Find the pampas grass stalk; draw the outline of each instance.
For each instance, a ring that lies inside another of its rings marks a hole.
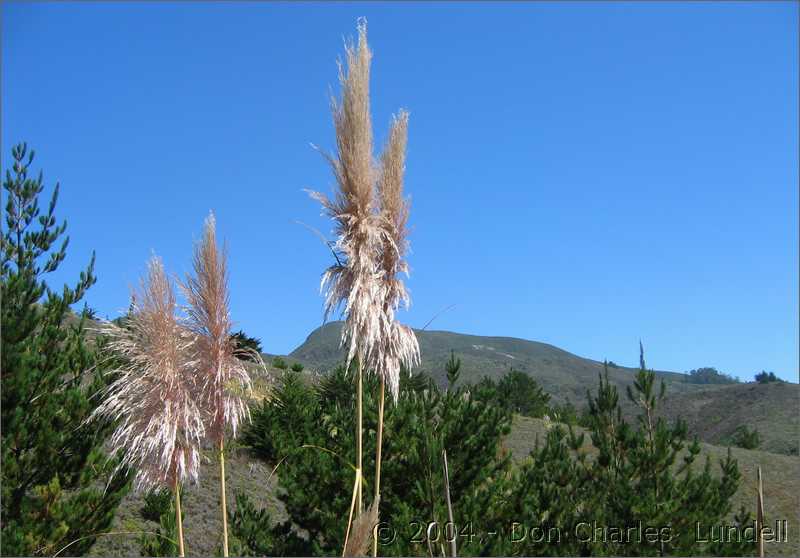
[[[180,284],[187,300],[188,327],[194,336],[193,351],[193,367],[202,384],[202,402],[206,415],[208,436],[218,451],[220,462],[220,482],[223,549],[224,556],[228,557],[227,506],[225,479],[225,428],[230,428],[234,438],[242,421],[249,418],[247,395],[253,387],[246,366],[240,356],[240,350],[231,336],[232,324],[230,316],[226,251],[217,249],[215,216],[211,213],[205,221],[202,239],[195,245],[193,261],[193,274]],[[260,362],[260,356],[254,353],[256,360]]]
[[[342,92],[341,103],[334,98],[331,102],[338,150],[337,156],[327,155],[339,188],[334,201],[315,191],[310,194],[322,204],[325,213],[334,220],[337,239],[333,247],[336,263],[328,268],[323,275],[322,286],[326,287],[325,316],[343,306],[345,317],[341,345],[349,344],[346,367],[357,358],[356,479],[345,539],[350,538],[354,509],[356,522],[362,513],[363,387],[364,368],[377,374],[381,381],[378,434],[376,453],[376,485],[371,511],[377,519],[380,496],[380,473],[386,385],[395,400],[398,396],[400,366],[413,366],[419,359],[418,343],[412,330],[396,322],[394,314],[399,305],[409,305],[409,296],[398,274],[409,271],[404,256],[408,247],[406,225],[409,205],[403,197],[403,186],[408,115],[404,110],[393,119],[389,136],[378,166],[374,163],[369,96],[369,81],[371,54],[367,42],[366,24],[362,19],[358,26],[358,44],[346,44],[346,70],[340,62],[339,75]],[[377,555],[376,540],[373,546],[373,554]]]
[[[221,439],[219,443],[220,473],[221,506],[223,529],[223,556],[227,558],[229,556],[228,551],[227,513],[226,484],[225,473],[224,440]]]
[[[365,22],[361,21],[358,27],[358,41],[356,45],[348,43],[345,49],[345,64],[339,63],[339,79],[342,91],[340,101],[332,97],[331,102],[337,145],[337,156],[325,154],[337,181],[338,190],[333,200],[317,192],[310,192],[311,196],[320,202],[324,211],[335,223],[337,263],[329,267],[323,275],[321,287],[328,288],[325,297],[325,317],[342,307],[345,318],[340,345],[349,345],[346,360],[348,369],[353,359],[357,360],[356,480],[354,484],[354,505],[359,517],[363,508],[361,495],[363,410],[363,367],[372,354],[380,331],[380,286],[375,257],[380,251],[382,229],[376,209],[372,133],[369,96],[369,81],[371,54],[367,42]],[[349,534],[353,513],[346,529]]]
[[[381,310],[381,331],[371,365],[380,378],[379,417],[376,451],[376,474],[374,500],[375,514],[379,515],[381,461],[385,396],[385,386],[387,382],[394,400],[399,396],[399,378],[401,366],[411,367],[419,361],[419,346],[413,330],[398,323],[395,318],[395,311],[401,306],[409,307],[410,297],[399,274],[408,274],[408,265],[404,258],[408,249],[407,230],[409,207],[408,201],[403,198],[403,185],[407,139],[408,112],[401,111],[393,120],[388,138],[382,154],[378,188],[380,200],[380,220],[383,234],[379,263],[382,305]],[[373,556],[377,556],[377,538],[373,538]]]
[[[443,472],[444,476],[445,492],[449,523],[453,529],[452,538],[450,541],[451,553],[451,558],[456,558],[457,556],[455,525],[451,500],[449,480],[449,474],[446,450],[444,448],[442,453],[443,461]],[[445,529],[445,539],[448,537]]]
[[[118,468],[129,467],[137,471],[133,485],[137,491],[163,486],[174,491],[176,506],[176,522],[179,528],[179,547],[183,556],[183,539],[179,487],[186,481],[198,482],[200,447],[205,431],[202,409],[198,403],[201,390],[192,371],[190,360],[192,337],[176,314],[176,305],[173,287],[159,258],[153,257],[149,263],[147,276],[141,280],[139,292],[133,292],[131,311],[122,327],[107,321],[100,330],[109,337],[108,350],[121,364],[108,372],[118,376],[103,392],[103,400],[89,420],[100,418],[115,421],[116,426],[109,441],[113,453],[122,455]]]
[[[176,513],[176,522],[178,535],[179,553],[179,557],[185,557],[184,543],[182,519],[180,492],[180,486],[176,480],[174,490]]]

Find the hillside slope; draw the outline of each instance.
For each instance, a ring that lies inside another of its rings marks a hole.
[[[690,393],[671,394],[668,389],[666,398],[661,407],[664,416],[670,419],[681,417],[687,422],[690,431],[706,442],[716,444],[729,444],[737,427],[742,424],[759,431],[761,442],[759,449],[767,451],[792,455],[797,455],[800,441],[800,385],[788,383],[772,383],[766,384],[748,383],[721,386],[717,389]]]
[[[586,389],[595,387],[603,367],[601,362],[580,357],[548,344],[515,338],[477,336],[441,331],[425,331],[415,330],[420,344],[422,363],[419,368],[441,383],[445,381],[444,364],[452,350],[462,362],[462,381],[475,382],[483,376],[496,377],[502,376],[510,367],[527,373],[534,377],[553,398],[554,402],[563,402],[567,399],[580,406],[585,401]],[[302,345],[295,349],[289,356],[303,362],[307,367],[321,371],[329,370],[341,362],[344,354],[338,347],[342,322],[331,322],[313,331]],[[669,392],[674,394],[691,393],[718,387],[685,383],[685,375],[673,372],[656,371],[669,385]],[[609,380],[620,389],[631,383],[635,370],[628,368],[609,368]]]
[[[667,399],[661,406],[664,416],[671,420],[681,417],[687,421],[691,434],[708,443],[729,444],[734,430],[741,425],[758,428],[762,440],[761,449],[782,454],[797,454],[800,437],[800,387],[796,384],[694,384],[686,381],[687,375],[666,371],[655,372],[667,385]],[[485,337],[441,331],[416,331],[423,360],[419,368],[440,383],[445,383],[444,364],[453,350],[462,363],[462,382],[475,382],[483,376],[499,377],[512,367],[535,378],[551,396],[554,403],[562,403],[568,399],[579,408],[586,406],[586,390],[596,390],[599,375],[604,370],[601,362],[580,357],[548,344],[508,337]],[[301,362],[310,370],[325,372],[342,362],[344,353],[338,348],[342,322],[331,322],[315,330],[289,357]],[[621,406],[626,416],[631,417],[635,409],[625,396],[625,387],[632,384],[636,370],[630,368],[609,367],[609,381],[619,389]]]

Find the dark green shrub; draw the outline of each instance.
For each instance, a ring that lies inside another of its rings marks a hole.
[[[727,384],[738,383],[737,379],[731,376],[718,371],[712,367],[705,367],[689,371],[686,380],[688,383],[703,384]]]
[[[272,531],[270,517],[266,510],[257,508],[243,491],[237,491],[235,497],[236,508],[229,511],[229,527],[230,531],[229,550],[231,556],[262,556],[269,555],[276,546],[275,538]]]
[[[734,445],[746,449],[756,449],[760,444],[760,437],[759,432],[755,429],[752,430],[748,429],[746,425],[739,425],[734,432],[732,439]]]
[[[157,557],[178,555],[179,549],[174,496],[170,491],[158,490],[147,493],[145,505],[142,510],[142,514],[147,519],[159,523],[154,532],[149,530],[141,534],[139,538],[141,556],[150,556]],[[183,521],[184,513],[182,508],[181,515]]]
[[[254,356],[248,353],[250,351],[260,354],[262,351],[261,341],[257,338],[249,336],[241,330],[231,335],[231,337],[236,343],[237,348],[241,350],[240,357],[239,355],[240,360],[254,360]]]
[[[549,405],[550,397],[533,377],[525,373],[511,369],[496,382],[486,376],[470,389],[475,399],[505,409],[509,412],[531,417],[540,418],[550,411]]]
[[[775,375],[774,372],[770,372],[762,371],[762,372],[755,374],[755,379],[758,383],[762,383],[781,382],[782,380]]]
[[[150,521],[159,522],[161,516],[168,508],[173,498],[172,492],[166,489],[154,489],[146,493],[144,497],[144,504],[140,512],[143,518]]]
[[[446,448],[452,477],[450,483],[453,506],[465,513],[476,514],[485,508],[491,493],[488,487],[492,477],[502,476],[509,466],[508,457],[501,456],[500,441],[510,428],[510,415],[504,410],[470,398],[463,389],[451,385],[443,392],[432,381],[419,375],[411,377],[405,371],[401,377],[401,395],[397,403],[387,401],[382,476],[381,518],[405,529],[391,545],[380,547],[383,555],[416,555],[426,552],[426,546],[412,543],[413,521],[446,521],[443,496],[442,450]],[[355,441],[353,423],[355,399],[352,376],[340,367],[323,379],[318,386],[307,386],[289,371],[277,387],[274,402],[264,403],[253,412],[253,425],[243,437],[256,453],[273,463],[280,463],[277,473],[281,486],[280,496],[291,519],[281,525],[271,526],[276,544],[269,554],[327,555],[341,553],[352,488]],[[374,468],[375,434],[377,418],[377,381],[369,374],[365,379],[365,500],[371,500]],[[307,538],[296,535],[297,528],[308,534]]]
[[[273,361],[272,362],[273,367],[277,368],[281,370],[287,370],[289,367],[287,363],[283,358],[279,357],[274,357]]]

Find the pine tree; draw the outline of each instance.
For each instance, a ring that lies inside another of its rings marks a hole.
[[[399,528],[393,543],[379,546],[380,555],[419,555],[428,553],[426,544],[414,536],[418,527],[435,521],[442,530],[447,522],[441,450],[447,449],[452,503],[456,520],[480,514],[492,497],[492,478],[503,476],[510,466],[509,458],[500,452],[500,441],[510,428],[510,415],[504,409],[470,398],[466,390],[451,384],[446,392],[420,373],[411,375],[403,368],[400,379],[400,396],[397,402],[387,405],[384,428],[389,435],[385,438],[380,520]],[[352,479],[348,473],[355,462],[353,423],[356,406],[353,365],[348,373],[342,366],[322,379],[318,386],[305,385],[292,373],[288,373],[276,388],[275,397],[253,412],[253,424],[243,437],[256,453],[274,464],[281,487],[279,496],[286,508],[288,520],[274,527],[270,525],[274,547],[248,550],[273,555],[328,555],[341,552],[345,534],[341,519],[348,511]],[[365,471],[372,472],[378,419],[377,378],[368,374],[364,381]],[[456,358],[448,367],[452,381],[457,379]],[[366,485],[370,491],[375,477],[366,475]],[[459,545],[468,554],[477,547]],[[308,536],[297,536],[297,528],[302,529]]]
[[[719,463],[719,473],[713,475],[710,458],[700,467],[696,463],[701,448],[696,440],[689,442],[685,423],[680,420],[671,425],[654,414],[666,391],[663,385],[656,387],[655,374],[646,368],[642,352],[639,370],[628,392],[629,399],[640,409],[636,425],[630,424],[623,418],[617,390],[608,380],[607,367],[595,395],[589,394],[589,434],[594,450],[591,457],[584,446],[585,436],[557,426],[550,430],[543,445],[535,448],[529,458],[510,479],[502,513],[507,517],[525,517],[530,524],[559,528],[564,537],[559,541],[536,542],[528,538],[509,545],[510,535],[490,549],[493,554],[521,555],[740,555],[752,552],[754,546],[747,542],[727,544],[697,542],[695,536],[697,525],[720,525],[730,517],[732,497],[738,488],[740,476],[736,461],[729,455]],[[741,529],[751,521],[745,512],[733,517]],[[602,528],[599,535],[594,531],[596,525]]]
[[[639,420],[629,423],[622,415],[617,389],[601,374],[597,391],[588,394],[587,433],[555,425],[524,461],[513,467],[500,444],[510,425],[510,411],[497,402],[491,382],[458,386],[458,361],[453,354],[447,364],[448,389],[444,392],[423,375],[402,375],[399,401],[387,408],[384,428],[392,434],[387,439],[383,475],[387,482],[381,498],[381,519],[395,530],[392,543],[379,545],[381,555],[447,555],[447,541],[455,535],[460,556],[494,555],[742,555],[753,551],[752,543],[697,543],[694,539],[696,523],[718,525],[731,519],[731,500],[739,485],[739,467],[729,454],[714,472],[710,460],[698,464],[699,443],[689,441],[685,423],[668,424],[654,414],[664,393],[642,360],[629,396],[639,408]],[[242,542],[262,535],[241,553],[280,555],[327,555],[340,550],[344,534],[340,519],[348,510],[349,469],[354,462],[352,422],[355,412],[353,373],[340,368],[314,386],[303,383],[297,375],[288,374],[277,388],[275,400],[264,402],[253,414],[253,424],[245,437],[257,454],[274,464],[288,518],[276,526],[266,512],[244,507],[234,534]],[[366,456],[374,443],[377,418],[373,376],[366,376],[364,413]],[[442,469],[442,449],[447,450],[455,531],[448,526]],[[732,518],[742,528],[752,521],[744,511]],[[595,526],[609,529],[598,539]],[[656,537],[648,536],[647,527],[656,527]],[[641,541],[636,530],[641,520]]]
[[[66,546],[68,555],[85,554],[98,534],[108,529],[120,500],[128,490],[128,476],[123,473],[111,476],[115,464],[107,459],[101,448],[108,431],[108,423],[84,424],[97,402],[91,398],[105,385],[94,351],[86,342],[85,311],[76,319],[70,307],[81,301],[87,289],[94,285],[94,256],[73,287],[65,285],[60,292],[49,287],[44,277],[56,270],[67,255],[66,221],[58,224],[54,213],[60,185],[56,184],[46,212],[41,214],[38,199],[44,188],[41,171],[36,179],[28,177],[34,154],[24,143],[12,148],[13,170],[7,171],[3,186],[6,192],[5,225],[0,251],[2,255],[2,450],[2,555],[52,555]]]
[[[230,551],[233,556],[262,556],[269,555],[275,547],[275,538],[269,526],[269,515],[266,510],[257,508],[244,491],[238,491],[235,496],[236,508],[229,511],[231,533],[230,542]]]
[[[245,349],[236,354],[238,357],[244,360],[255,360],[250,352],[260,353],[262,352],[261,339],[247,335],[243,330],[239,330],[231,335],[231,336],[239,349]]]

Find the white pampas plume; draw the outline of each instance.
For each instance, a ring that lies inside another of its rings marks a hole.
[[[188,303],[185,310],[188,318],[187,327],[194,335],[192,366],[202,386],[203,407],[210,414],[206,426],[207,437],[216,443],[223,439],[226,427],[230,428],[235,438],[241,423],[250,417],[247,403],[252,384],[245,362],[240,357],[242,351],[231,336],[232,324],[229,308],[228,274],[225,250],[218,250],[216,235],[216,221],[212,212],[205,221],[202,238],[195,245],[193,259],[193,273],[185,278],[179,285]]]
[[[395,312],[400,306],[409,307],[410,298],[400,274],[408,274],[408,265],[404,258],[408,249],[407,226],[409,203],[403,196],[403,185],[408,123],[408,113],[401,110],[392,122],[388,139],[381,156],[381,170],[378,181],[379,206],[382,243],[379,262],[380,292],[382,300],[379,341],[374,348],[369,363],[371,367],[386,383],[395,401],[399,393],[399,376],[401,365],[410,368],[419,362],[419,346],[413,330],[395,321]]]
[[[358,26],[359,36],[357,46],[347,43],[346,48],[346,70],[339,62],[339,78],[342,90],[340,102],[332,97],[331,102],[337,145],[337,156],[324,154],[332,169],[339,188],[333,200],[318,192],[309,192],[311,196],[322,204],[325,213],[334,221],[336,238],[333,249],[339,254],[337,263],[327,268],[323,275],[321,286],[325,290],[325,317],[342,308],[345,319],[341,340],[342,346],[349,344],[346,360],[347,367],[356,356],[363,364],[377,341],[380,317],[379,284],[376,266],[376,255],[380,249],[382,231],[376,210],[375,189],[376,172],[373,161],[372,129],[369,98],[369,82],[371,54],[366,39],[366,25],[362,22]]]
[[[206,432],[218,451],[220,460],[221,508],[223,527],[223,555],[228,557],[227,511],[224,441],[226,427],[230,427],[234,438],[242,421],[250,418],[247,402],[252,389],[252,384],[240,350],[231,335],[232,325],[229,309],[228,279],[225,249],[221,253],[217,247],[215,218],[212,212],[206,219],[201,240],[194,245],[193,272],[180,284],[187,301],[188,328],[195,335],[192,347],[192,367],[202,386],[202,405],[207,417]],[[250,351],[257,362],[262,361],[256,351]]]
[[[122,326],[107,321],[101,329],[110,338],[107,348],[120,364],[108,372],[119,376],[102,392],[103,400],[90,418],[104,418],[116,421],[116,427],[110,439],[111,450],[122,455],[120,466],[128,466],[136,470],[135,489],[140,490],[163,486],[173,489],[186,481],[197,482],[201,441],[205,434],[202,411],[198,404],[200,389],[187,358],[193,337],[183,326],[177,316],[174,291],[159,258],[153,257],[149,262],[147,276],[141,280],[139,291],[133,293],[131,311]]]

